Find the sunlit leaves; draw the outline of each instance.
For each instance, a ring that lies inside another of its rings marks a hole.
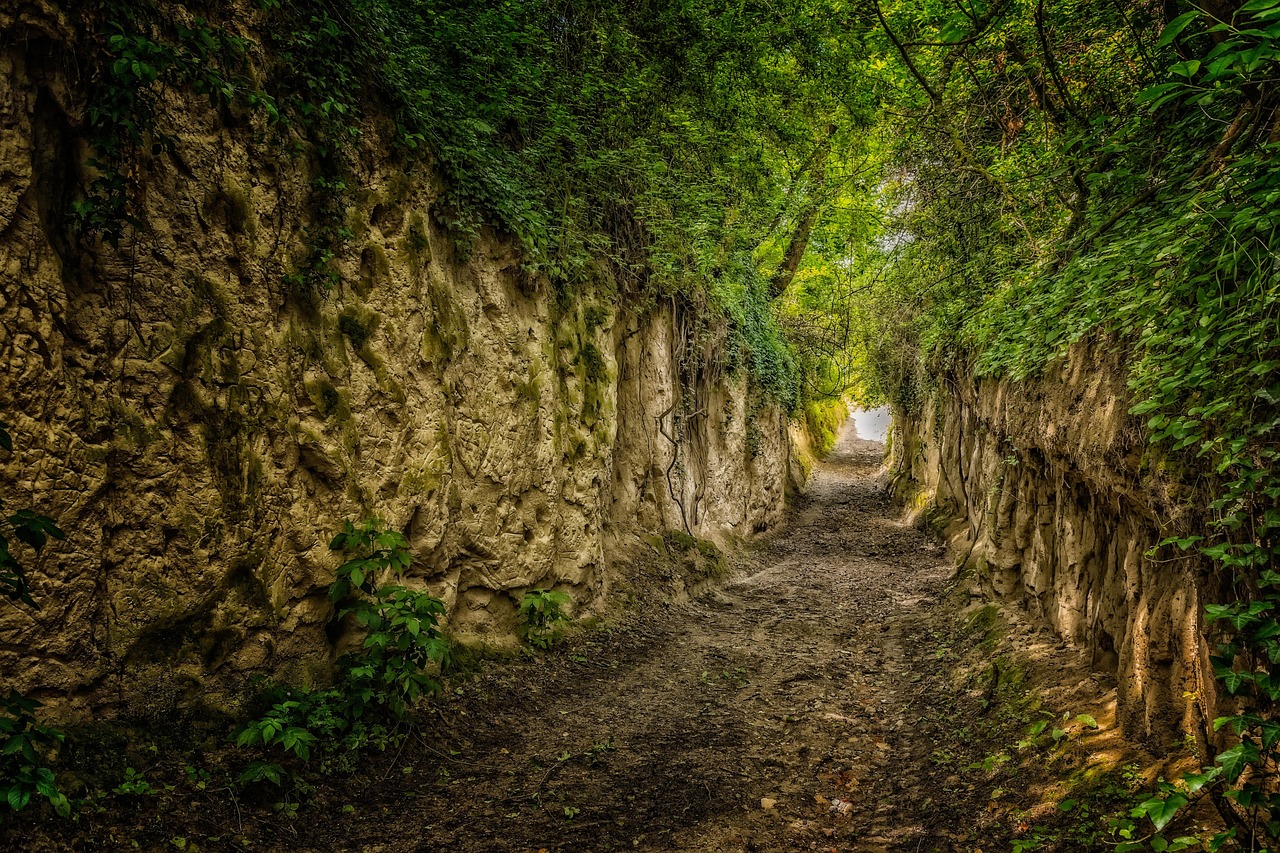
[[[1151,820],[1157,830],[1162,830],[1169,824],[1177,813],[1188,801],[1186,796],[1175,792],[1162,797],[1154,797],[1144,802],[1134,809],[1133,817],[1147,816]]]

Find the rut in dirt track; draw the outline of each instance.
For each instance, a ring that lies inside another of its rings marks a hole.
[[[381,814],[331,812],[304,832],[301,845],[323,850],[335,842],[354,849],[467,851],[553,851],[915,850],[945,848],[950,828],[927,823],[940,780],[929,780],[931,742],[921,703],[937,704],[942,686],[926,646],[915,641],[927,606],[939,597],[951,573],[940,546],[896,519],[880,470],[883,444],[858,439],[851,420],[830,460],[820,465],[810,492],[794,507],[786,532],[758,553],[757,569],[688,603],[658,611],[637,628],[598,637],[555,659],[500,667],[439,709],[440,730],[409,746],[381,780],[371,780],[385,804]]]

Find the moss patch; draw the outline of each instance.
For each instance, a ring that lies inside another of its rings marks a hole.
[[[375,287],[389,279],[391,271],[390,262],[382,246],[376,243],[370,242],[361,250],[359,273],[354,286],[360,298],[367,298]]]
[[[663,534],[662,540],[666,553],[685,569],[687,573],[696,578],[722,577],[728,571],[728,562],[722,551],[711,541],[694,537],[677,530],[670,530]]]
[[[235,559],[226,573],[209,593],[185,608],[148,624],[137,634],[124,657],[125,666],[144,666],[148,664],[176,665],[193,653],[198,655],[206,669],[216,669],[235,649],[243,638],[243,629],[251,623],[238,611],[231,624],[222,624],[218,614],[229,606],[236,611],[251,610],[264,614],[270,611],[270,601],[267,588],[257,573],[265,558],[264,552],[254,550]]]
[[[371,339],[378,324],[378,315],[371,310],[348,307],[343,310],[338,319],[338,331],[350,342],[353,349],[358,353],[363,351]]]
[[[434,281],[427,286],[427,297],[432,309],[431,321],[424,333],[421,348],[421,357],[438,365],[447,364],[466,351],[470,341],[469,328],[465,314],[447,290]]]

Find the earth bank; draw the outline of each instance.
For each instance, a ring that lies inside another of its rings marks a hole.
[[[0,500],[50,517],[71,535],[29,566],[40,610],[0,607],[0,633],[23,641],[0,644],[1,685],[45,701],[47,716],[66,722],[156,714],[239,712],[251,677],[323,684],[340,647],[327,594],[335,566],[328,543],[346,520],[377,516],[406,535],[416,558],[405,577],[445,601],[451,634],[478,644],[516,646],[517,603],[532,588],[553,588],[571,595],[579,617],[603,607],[621,566],[643,537],[672,529],[725,545],[769,529],[781,519],[787,485],[802,486],[803,468],[792,463],[787,414],[742,371],[728,370],[728,328],[685,300],[655,300],[628,291],[604,266],[568,300],[532,273],[512,240],[484,231],[464,246],[438,216],[444,188],[427,164],[401,157],[385,117],[362,118],[340,223],[314,202],[315,187],[328,176],[314,158],[282,155],[262,114],[236,115],[178,88],[157,93],[154,134],[166,143],[138,165],[142,193],[130,211],[139,222],[118,241],[72,235],[62,209],[85,174],[86,104],[79,57],[97,44],[89,22],[52,0],[0,8],[0,175],[0,350],[0,418],[10,424],[16,451],[0,460]],[[340,226],[346,238],[324,265],[334,282],[321,300],[298,289],[315,233]],[[217,11],[236,27],[255,19],[256,4],[236,3]],[[173,17],[190,25],[195,12],[175,6]]]
[[[142,773],[159,789],[150,795],[103,794],[100,815],[86,814],[77,826],[42,824],[34,849],[109,849],[133,839],[144,849],[172,849],[175,837],[204,849],[531,851],[995,850],[1035,839],[1046,849],[1094,849],[1106,839],[1104,815],[1123,810],[1165,764],[1122,739],[1117,725],[1115,681],[1089,667],[1089,655],[1066,645],[1013,609],[987,604],[968,576],[956,576],[942,546],[899,517],[889,497],[880,444],[859,439],[851,421],[831,459],[818,467],[811,492],[792,509],[786,533],[755,550],[728,582],[664,605],[656,590],[670,583],[669,564],[654,553],[628,613],[544,656],[490,662],[450,680],[445,694],[396,746],[363,757],[356,766],[309,774],[303,790],[247,792],[243,802],[192,775],[185,761],[221,763],[235,759],[224,749],[206,754],[133,751]]]

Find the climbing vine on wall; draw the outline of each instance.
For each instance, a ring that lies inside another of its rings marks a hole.
[[[273,99],[251,85],[246,76],[249,41],[198,17],[185,24],[173,21],[170,32],[162,33],[154,13],[148,14],[148,5],[108,0],[95,9],[90,23],[100,56],[86,112],[89,179],[82,197],[72,203],[73,223],[82,234],[99,236],[117,245],[127,229],[140,228],[135,198],[138,189],[137,158],[140,149],[150,146],[156,153],[171,149],[173,140],[156,125],[157,101],[164,86],[185,88],[221,107],[234,104],[263,109],[273,118],[279,118]]]

